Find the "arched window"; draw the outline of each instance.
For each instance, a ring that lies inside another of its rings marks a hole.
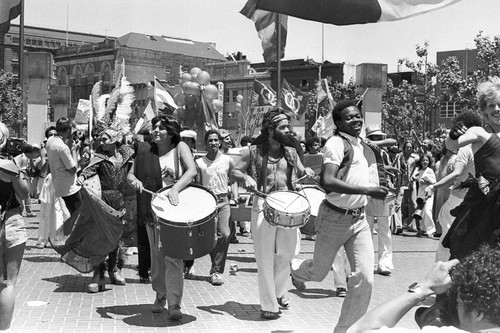
[[[69,83],[69,82],[66,69],[65,67],[61,67],[58,69],[57,80],[58,84],[61,85],[68,85]]]

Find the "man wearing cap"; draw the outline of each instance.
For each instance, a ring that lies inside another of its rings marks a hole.
[[[236,182],[243,183],[246,189],[252,191],[258,190],[266,194],[276,191],[289,191],[294,190],[294,183],[303,175],[313,178],[315,174],[312,169],[304,167],[290,138],[290,121],[281,108],[272,108],[263,116],[261,135],[255,139],[249,149],[245,149],[231,174],[231,179]],[[299,239],[299,230],[272,225],[265,220],[264,211],[265,194],[255,196],[251,213],[251,224],[257,268],[261,314],[262,319],[275,319],[279,318],[280,308],[289,308],[289,300],[286,294],[288,277],[290,273],[290,262],[294,255]]]
[[[392,269],[394,269],[392,257],[392,238],[390,226],[390,220],[393,214],[395,205],[395,196],[392,194],[383,199],[379,199],[368,197],[368,202],[366,208],[366,212],[368,223],[373,234],[375,220],[376,218],[378,227],[377,233],[378,239],[378,261],[376,265],[375,272],[378,274],[387,276],[391,274]],[[366,126],[366,138],[374,142],[378,142],[384,140],[387,135],[383,132],[381,130],[378,124]],[[390,166],[391,162],[388,154],[382,147],[381,151],[384,167]],[[394,184],[388,176],[388,181],[390,185]]]
[[[180,137],[181,135],[181,140],[185,142],[188,145],[194,155],[196,148],[197,134],[196,132],[192,130],[187,129],[182,131],[181,130]]]
[[[341,309],[340,317],[334,332],[338,333],[343,332],[366,313],[370,301],[374,276],[373,268],[374,260],[373,242],[364,209],[367,202],[367,196],[382,199],[386,197],[388,191],[386,187],[378,185],[374,186],[370,180],[371,165],[365,154],[372,150],[360,137],[363,124],[362,114],[353,100],[344,100],[338,102],[332,111],[332,117],[336,126],[336,131],[333,136],[329,138],[324,147],[321,180],[322,187],[327,194],[325,200],[321,203],[316,220],[316,240],[313,258],[305,260],[293,259],[291,264],[292,282],[298,290],[305,290],[305,281],[322,281],[328,274],[336,255],[340,248],[344,245],[351,267],[351,274],[348,278],[347,293]],[[382,177],[378,178],[382,184]]]

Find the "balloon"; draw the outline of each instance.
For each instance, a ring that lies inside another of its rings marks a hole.
[[[187,85],[187,90],[183,92],[187,93],[185,94],[190,94],[198,96],[200,96],[200,89],[198,84],[194,82],[188,82]]]
[[[190,74],[188,73],[183,73],[181,76],[181,83],[187,82],[191,81],[192,78]]]
[[[182,93],[177,93],[174,97],[174,99],[176,103],[177,106],[182,107],[184,104],[185,106],[185,97],[187,96]]]
[[[195,82],[197,82],[197,78],[198,74],[192,74],[191,77],[191,82],[197,83]]]
[[[189,81],[187,82],[182,83],[181,87],[184,93],[187,93],[188,91],[190,82]]]
[[[198,97],[192,94],[188,95],[187,95],[185,99],[185,104],[188,105],[193,105],[197,103],[198,101]]]
[[[242,107],[241,103],[237,102],[235,105],[237,109],[241,109],[241,105]]]
[[[193,77],[193,75],[197,75],[202,71],[201,69],[197,67],[193,67],[190,71],[190,73]]]
[[[213,99],[217,97],[218,91],[217,87],[215,85],[209,84],[205,86],[204,92],[204,96],[208,99]]]
[[[199,84],[208,85],[210,82],[210,77],[209,73],[205,71],[201,71],[197,76],[197,79],[196,79]]]
[[[219,111],[222,110],[223,106],[223,102],[221,100],[215,99],[212,102],[213,106]]]
[[[241,95],[237,95],[236,100],[239,104],[240,103],[243,101],[243,96]]]

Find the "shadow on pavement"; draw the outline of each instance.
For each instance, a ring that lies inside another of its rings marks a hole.
[[[296,295],[301,298],[308,299],[321,299],[335,297],[335,293],[333,290],[317,289],[309,289],[309,288],[304,291],[299,291],[295,289],[289,290],[289,292]]]
[[[256,262],[256,261],[255,257],[241,256],[227,256],[227,259],[225,260],[231,260],[240,262],[244,262],[249,263]]]
[[[75,275],[69,275],[69,274],[58,276],[51,277],[47,278],[44,278],[41,280],[51,282],[57,284],[57,288],[52,291],[55,292],[80,292],[87,293],[87,284],[91,282],[91,277],[84,277],[75,273]],[[110,290],[106,284],[105,290]]]
[[[232,316],[237,319],[241,320],[250,321],[258,321],[265,320],[260,317],[260,304],[244,304],[237,302],[233,301],[229,301],[224,304],[220,305],[201,306],[197,306],[198,309],[205,311],[211,314],[217,315],[218,314],[223,315],[226,313]]]
[[[183,312],[183,318],[179,321],[172,321],[168,319],[168,311],[166,310],[162,313],[151,313],[151,304],[137,304],[135,305],[109,306],[107,307],[97,307],[96,312],[102,316],[100,317],[115,320],[120,320],[129,325],[141,327],[171,327],[180,326],[195,321],[196,317],[190,315]]]

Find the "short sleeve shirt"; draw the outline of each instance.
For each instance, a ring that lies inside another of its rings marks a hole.
[[[342,132],[342,136],[346,137],[351,143],[353,151],[353,159],[344,181],[350,184],[364,187],[369,185],[369,169],[368,162],[365,157],[363,151],[363,146],[360,139]],[[326,143],[323,150],[323,164],[329,164],[331,163],[340,166],[344,156],[344,142],[341,136],[333,135]],[[366,206],[367,200],[366,195],[358,194],[349,194],[330,192],[326,197],[329,202],[336,206],[347,209],[353,209]]]
[[[205,156],[196,160],[201,172],[202,177],[202,185],[206,187],[212,191],[216,195],[220,194],[224,194],[228,193],[229,176],[230,162],[231,158],[230,156],[219,153],[213,161],[209,159]]]
[[[76,173],[72,174],[67,170],[78,166],[72,156],[69,148],[58,135],[48,139],[46,147],[49,164],[55,190],[55,197],[65,197],[75,193],[81,188],[76,183],[77,178]]]

